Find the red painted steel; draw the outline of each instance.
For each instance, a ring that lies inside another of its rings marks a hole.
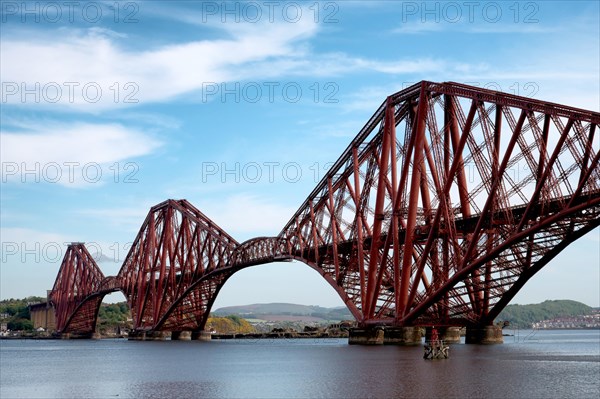
[[[51,296],[59,315],[59,331],[93,330],[98,303],[106,292],[122,289],[131,306],[136,330],[201,330],[220,288],[234,272],[246,267],[274,261],[297,259],[315,269],[334,287],[360,324],[383,323],[394,325],[488,325],[531,277],[573,241],[600,225],[600,141],[597,136],[600,113],[588,111],[450,82],[436,83],[423,81],[388,97],[276,237],[259,237],[240,244],[185,200],[164,202],[151,209],[117,277],[104,279],[94,263],[82,254],[85,249],[79,244],[68,250]],[[80,262],[72,254],[88,260]]]
[[[73,243],[68,246],[60,269],[49,298],[54,305],[56,313],[56,327],[58,331],[66,331],[76,333],[89,333],[95,330],[97,313],[103,296],[97,295],[105,277],[83,243]]]
[[[207,217],[185,200],[168,200],[151,209],[132,246],[117,277],[120,281],[122,289],[132,310],[133,322],[135,330],[156,330],[164,325],[172,331],[197,330],[204,326],[212,298],[212,285],[201,284],[195,285],[200,278],[228,265],[233,251],[239,244]],[[179,300],[185,292],[184,300]]]

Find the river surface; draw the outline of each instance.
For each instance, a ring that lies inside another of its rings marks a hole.
[[[507,331],[516,335],[505,337],[505,344],[491,346],[456,344],[450,347],[450,360],[422,360],[423,347],[369,346],[349,346],[346,339],[223,340],[210,342],[186,341],[69,340],[0,340],[0,398],[84,398],[89,397],[112,398],[147,397],[158,398],[211,398],[215,397],[306,398],[324,397],[339,398],[455,398],[471,397],[506,398],[600,398],[600,330],[564,331]]]

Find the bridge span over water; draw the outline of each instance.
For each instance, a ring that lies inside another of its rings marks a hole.
[[[240,244],[187,200],[167,200],[151,208],[117,276],[105,277],[83,243],[69,245],[50,296],[59,333],[93,333],[99,307],[105,294],[121,290],[131,308],[135,331],[203,331],[212,305],[222,286],[235,272],[248,267],[283,260],[299,260],[317,271],[338,293],[361,326],[468,326],[474,328],[489,326],[525,283],[567,246],[600,225],[600,140],[598,136],[600,113],[450,82],[438,83],[424,81],[388,96],[276,237],[257,237]]]

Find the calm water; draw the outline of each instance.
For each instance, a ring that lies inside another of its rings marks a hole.
[[[77,397],[127,398],[132,397],[337,397],[342,398],[365,397],[426,397],[553,398],[557,397],[596,398],[600,395],[600,331],[591,331],[542,331],[532,335],[523,330],[513,337],[505,337],[504,345],[486,346],[457,344],[452,346],[449,360],[427,361],[422,359],[422,347],[379,347],[349,346],[344,339],[302,340],[276,340],[192,342],[184,341],[143,342],[120,340],[60,341],[0,340],[0,398]]]

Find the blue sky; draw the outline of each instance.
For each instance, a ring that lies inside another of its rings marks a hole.
[[[150,206],[169,198],[187,198],[240,242],[259,235],[276,235],[386,96],[420,80],[456,81],[598,111],[600,107],[600,13],[598,1],[542,2],[227,2],[19,2],[1,1],[1,147],[2,168],[0,229],[2,245],[0,298],[42,295],[53,285],[67,242],[85,241],[106,275],[115,275]],[[248,269],[235,275],[222,290],[215,307],[260,302],[290,302],[328,306],[343,305],[334,291],[311,269],[299,263],[278,263]],[[512,303],[531,303],[549,299],[573,299],[600,307],[600,234],[597,229],[568,248],[527,284]],[[108,300],[122,300],[116,293]]]

